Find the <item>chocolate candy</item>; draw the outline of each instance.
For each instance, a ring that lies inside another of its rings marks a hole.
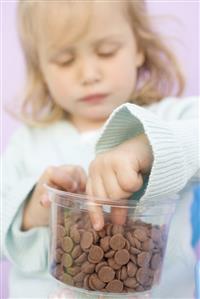
[[[90,232],[87,231],[83,232],[80,242],[80,245],[83,250],[87,249],[92,245],[93,241],[93,234]]]
[[[88,261],[89,260],[93,263],[98,263],[102,260],[104,253],[101,247],[100,246],[92,245],[89,251],[88,257]]]
[[[107,266],[103,266],[103,268],[102,266],[98,273],[99,279],[104,282],[108,282],[113,280],[115,276],[115,272],[111,267]]]
[[[95,264],[92,264],[87,261],[86,262],[85,261],[81,267],[82,272],[87,273],[93,273],[95,268]]]
[[[115,279],[111,281],[107,284],[106,288],[108,292],[119,293],[123,291],[123,283],[119,280]]]
[[[120,249],[122,250],[118,250],[115,254],[114,258],[115,262],[119,265],[123,265],[127,264],[130,258],[130,256],[129,252],[125,249]]]
[[[61,262],[63,265],[63,266],[67,268],[71,266],[73,263],[72,257],[68,254],[64,253],[62,256],[62,258]]]
[[[71,251],[73,248],[73,242],[71,238],[67,236],[65,237],[61,240],[61,244],[62,248],[65,252],[71,252]]]
[[[122,234],[118,233],[119,234],[115,234],[110,240],[110,247],[114,250],[119,250],[125,247],[126,242],[125,241],[124,236],[123,238]]]
[[[94,231],[87,212],[83,211],[78,214],[74,212],[70,213],[63,208],[63,215],[60,209],[57,217],[62,217],[55,226],[52,238],[52,257],[51,273],[54,277],[64,283],[78,288],[82,288],[92,291],[109,292],[113,293],[142,292],[151,288],[155,281],[159,276],[165,249],[166,237],[165,228],[138,220],[133,220],[128,217],[125,225],[117,225],[112,223],[108,215],[105,215],[105,227],[100,231]]]

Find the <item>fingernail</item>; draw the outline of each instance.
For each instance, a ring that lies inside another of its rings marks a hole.
[[[101,225],[99,224],[101,223],[96,222],[96,224],[95,222],[93,226],[96,231],[98,231],[102,229]]]
[[[77,182],[73,182],[72,186],[71,186],[70,190],[73,191],[77,190]]]
[[[43,194],[40,200],[41,205],[45,207],[47,207],[49,204],[49,200],[48,195],[44,194],[44,196]]]

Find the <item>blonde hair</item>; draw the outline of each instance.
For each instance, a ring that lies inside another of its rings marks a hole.
[[[184,78],[182,71],[175,56],[166,45],[160,35],[154,31],[152,22],[150,17],[144,0],[134,1],[123,0],[122,3],[126,3],[126,8],[130,23],[134,32],[139,47],[144,54],[145,58],[144,64],[138,70],[138,77],[136,89],[133,92],[130,101],[140,105],[144,105],[159,101],[164,97],[171,95],[178,96],[182,94],[185,85]],[[38,31],[41,30],[39,20],[42,15],[38,13],[41,2],[46,5],[56,3],[48,0],[38,1],[34,1],[20,0],[18,6],[18,24],[20,39],[26,62],[27,76],[26,86],[20,109],[20,119],[31,125],[43,125],[66,117],[67,113],[53,101],[50,95],[41,71],[38,54],[38,44],[40,43]],[[67,0],[63,2],[72,5],[76,6],[76,1],[71,0]],[[94,2],[94,0],[90,0],[90,4]],[[89,2],[87,0],[84,5]]]

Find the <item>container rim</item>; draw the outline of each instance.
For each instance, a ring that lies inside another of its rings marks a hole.
[[[90,196],[85,194],[73,193],[57,189],[48,185],[49,184],[43,183],[44,187],[51,193],[59,196],[66,197],[67,197],[67,200],[72,200],[77,203],[81,204],[85,203],[86,200],[88,200],[87,204],[96,205],[101,205],[99,206],[106,205],[111,207],[128,208],[138,208],[136,207],[145,208],[149,208],[155,205],[155,202],[157,207],[159,207],[167,205],[172,207],[176,205],[179,198],[178,194],[155,197],[154,199],[144,200],[131,200],[125,199],[115,200],[106,198],[102,198]],[[63,201],[62,205],[65,206],[65,204]]]

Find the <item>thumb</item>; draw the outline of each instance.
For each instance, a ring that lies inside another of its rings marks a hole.
[[[43,193],[40,197],[40,204],[45,208],[50,208],[51,202],[47,193]]]
[[[64,167],[55,167],[53,171],[52,172],[50,179],[50,183],[62,189],[73,192],[74,191],[76,191],[78,184],[72,177]]]

